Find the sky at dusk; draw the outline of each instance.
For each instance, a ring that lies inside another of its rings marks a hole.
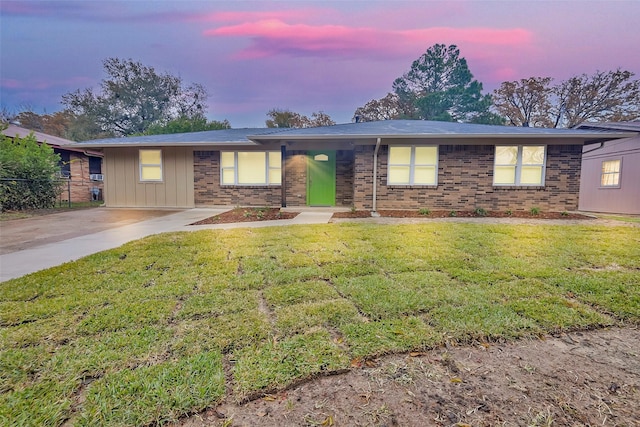
[[[435,43],[457,44],[475,78],[484,84],[485,93],[497,88],[501,82],[535,76],[551,76],[558,81],[582,73],[626,69],[640,77],[640,0],[492,1],[274,1],[97,1],[1,1],[0,6],[0,106],[14,113],[27,108],[39,113],[51,113],[64,109],[60,102],[63,94],[85,88],[96,88],[105,76],[101,61],[110,57],[133,60],[177,76],[186,84],[201,83],[209,93],[208,118],[217,120],[228,119],[233,127],[263,127],[268,109],[276,108],[289,109],[306,115],[322,110],[339,123],[350,122],[356,108],[390,91],[393,80],[409,70],[411,63]]]

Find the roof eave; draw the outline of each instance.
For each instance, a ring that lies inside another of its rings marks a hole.
[[[112,148],[153,147],[201,147],[205,146],[216,147],[218,146],[223,147],[231,146],[242,147],[252,147],[260,144],[252,141],[240,142],[217,142],[198,141],[194,142],[182,142],[178,143],[174,142],[132,142],[124,143],[120,142],[90,143],[80,143],[74,144],[74,147],[87,149],[106,148]]]
[[[593,139],[602,139],[609,140],[633,137],[638,134],[630,132],[615,132],[617,133],[597,134],[572,133],[566,134],[520,134],[516,133],[494,134],[464,134],[458,133],[436,134],[389,134],[385,135],[373,134],[366,134],[350,135],[346,134],[338,135],[300,135],[287,137],[286,135],[271,135],[267,136],[261,135],[247,137],[253,141],[257,142],[261,140],[266,141],[272,141],[319,140],[342,140],[346,139],[353,140],[361,139],[366,140],[381,138],[382,139],[471,139],[513,139],[517,138],[530,139],[578,139],[586,141]]]

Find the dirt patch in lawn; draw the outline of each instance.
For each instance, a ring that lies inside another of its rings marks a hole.
[[[495,218],[515,218],[538,219],[565,219],[569,220],[594,219],[585,215],[574,213],[565,212],[519,211],[493,211],[477,210],[473,211],[447,210],[381,210],[377,212],[381,217],[396,218],[423,218],[427,219],[432,218],[480,218],[484,217]],[[345,212],[337,212],[333,214],[333,218],[366,218],[371,216],[371,211],[365,210],[360,210]]]
[[[387,356],[357,364],[348,373],[318,378],[239,406],[230,399],[219,406],[183,420],[176,425],[183,427],[221,426],[405,426],[584,425],[635,426],[640,416],[640,332],[637,328],[627,327],[585,332],[573,332],[543,339],[522,340],[510,343],[478,343],[472,346],[450,346],[425,352]]]
[[[292,219],[300,213],[298,212],[288,212],[282,211],[278,208],[236,208],[229,211],[196,222],[188,225],[198,225],[217,224],[232,223],[249,222],[275,220]]]

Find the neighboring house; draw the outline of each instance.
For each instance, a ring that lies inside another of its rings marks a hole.
[[[585,211],[628,214],[640,214],[640,132],[640,121],[628,122],[587,123],[580,125],[577,129],[620,132],[637,132],[633,137],[602,142],[594,145],[586,145],[583,150],[582,171],[579,209]]]
[[[549,211],[577,211],[582,148],[584,144],[631,136],[629,133],[558,129],[526,128],[407,120],[347,124],[303,129],[234,129],[167,135],[159,135],[86,141],[75,145],[87,149],[102,149],[105,156],[105,202],[108,207],[201,207],[218,205],[237,206],[340,206],[371,210],[428,208],[457,210],[481,208],[488,210],[528,210],[534,207]]]
[[[103,156],[101,152],[83,149],[73,146],[74,141],[30,130],[11,124],[2,133],[10,138],[17,137],[24,138],[33,133],[38,143],[45,144],[53,148],[54,152],[60,155],[60,177],[67,181],[60,196],[62,201],[83,202],[102,199],[103,183],[102,164]]]

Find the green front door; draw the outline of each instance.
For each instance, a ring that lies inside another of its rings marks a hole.
[[[336,180],[336,151],[323,150],[325,151],[309,151],[308,156],[307,190],[309,206],[335,206]]]

